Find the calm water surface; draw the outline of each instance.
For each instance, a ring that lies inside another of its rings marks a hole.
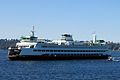
[[[57,60],[58,61],[53,60],[49,61],[9,61],[7,57],[7,51],[1,51],[0,54],[0,76],[1,80],[120,80],[120,62],[109,61],[105,60],[61,60],[63,61]]]

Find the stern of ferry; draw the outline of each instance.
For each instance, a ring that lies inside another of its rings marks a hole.
[[[16,47],[12,47],[8,48],[8,57],[10,60],[14,60],[18,59],[20,55],[21,49],[20,49]]]

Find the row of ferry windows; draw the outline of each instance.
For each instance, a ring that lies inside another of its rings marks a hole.
[[[39,52],[106,52],[106,50],[34,50],[32,51]]]
[[[75,46],[77,47],[69,47],[72,48],[90,48],[88,49],[93,48],[101,48],[99,47],[85,47],[87,46],[83,47],[79,47]],[[64,48],[69,46],[42,46],[43,47],[58,47],[60,48],[63,47],[61,48],[65,47]],[[105,47],[100,47],[103,48]]]
[[[102,56],[104,54],[51,54],[49,55],[52,56]],[[50,54],[48,54],[43,54],[47,56]]]

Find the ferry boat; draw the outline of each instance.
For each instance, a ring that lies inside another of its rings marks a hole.
[[[108,46],[104,40],[96,40],[96,36],[97,35],[93,34],[93,40],[89,41],[74,41],[71,34],[63,34],[61,39],[59,40],[54,40],[42,39],[38,39],[38,37],[35,37],[34,34],[34,29],[30,32],[32,32],[32,35],[30,36],[25,36],[21,37],[21,38],[20,42],[16,43],[16,46],[14,47],[9,47],[8,52],[8,58],[11,60],[64,60],[81,59],[109,59],[107,58],[111,56],[111,51]]]

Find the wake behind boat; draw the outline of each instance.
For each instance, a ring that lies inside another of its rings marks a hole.
[[[108,61],[118,61],[116,62],[120,61],[120,57],[110,57],[109,56]]]
[[[64,60],[68,59],[66,60],[77,59],[107,59],[111,56],[110,53],[111,51],[108,46],[104,40],[96,40],[96,36],[94,33],[93,38],[93,40],[91,41],[74,41],[72,37],[72,35],[68,34],[63,34],[61,39],[59,40],[54,40],[42,39],[38,39],[38,37],[35,37],[34,34],[34,27],[32,31],[32,35],[31,36],[27,36],[21,37],[21,41],[17,43],[15,47],[10,47],[8,51],[8,58],[11,60],[50,60],[50,59],[54,60],[58,59],[60,60]]]

